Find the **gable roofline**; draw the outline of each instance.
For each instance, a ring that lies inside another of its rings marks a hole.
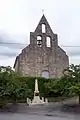
[[[44,14],[43,14],[36,28],[34,32],[36,32],[38,28],[39,24],[45,24],[46,25],[47,24],[52,33],[55,34],[51,28],[51,27],[47,19]]]

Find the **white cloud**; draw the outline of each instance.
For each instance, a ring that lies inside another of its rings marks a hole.
[[[7,58],[6,56],[6,60],[4,56],[0,56],[0,66],[9,66],[13,67],[15,61],[15,57],[12,58],[11,56],[11,58]],[[2,58],[2,59],[1,60],[1,58]]]

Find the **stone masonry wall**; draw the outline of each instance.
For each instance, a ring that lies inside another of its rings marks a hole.
[[[67,56],[65,51],[61,49],[58,45],[58,41],[57,34],[54,34],[51,29],[44,15],[43,15],[37,27],[36,27],[35,31],[30,33],[30,45],[29,45],[23,49],[21,54],[18,56],[14,66],[15,70],[16,71],[23,75],[28,76],[34,76],[38,77],[42,76],[42,72],[44,71],[48,71],[49,75],[49,77],[58,77],[62,76],[62,74],[63,70],[69,66],[69,63],[68,56]],[[46,42],[46,38],[49,37],[50,37],[50,45],[52,46],[48,47],[47,48]],[[37,36],[40,36],[41,38],[41,48],[37,43]],[[42,33],[42,24],[46,25],[45,26],[45,31],[46,29],[45,33]]]

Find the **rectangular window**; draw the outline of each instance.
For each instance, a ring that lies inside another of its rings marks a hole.
[[[51,47],[51,42],[50,37],[47,37],[46,40],[47,47]]]
[[[46,32],[45,28],[45,24],[42,24],[42,33],[45,33]]]

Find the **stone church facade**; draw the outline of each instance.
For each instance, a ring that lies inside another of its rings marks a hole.
[[[30,32],[30,44],[22,50],[22,52],[17,56],[15,61],[14,66],[15,71],[24,76],[28,76],[43,77],[47,77],[45,78],[52,77],[58,77],[62,76],[62,74],[63,70],[69,66],[69,61],[68,56],[67,56],[65,51],[60,47],[58,45],[58,41],[57,34],[54,34],[47,20],[44,15],[43,15],[39,23],[34,32]]]

